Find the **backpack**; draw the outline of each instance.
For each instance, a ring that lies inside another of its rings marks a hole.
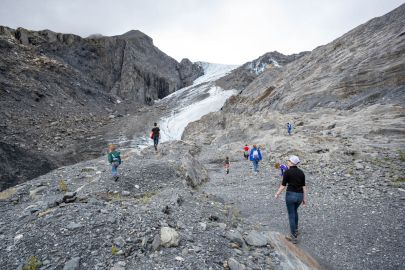
[[[254,150],[252,155],[254,159],[258,159],[259,157],[258,151],[256,150]]]
[[[112,161],[113,162],[118,162],[120,165],[121,163],[120,153],[118,151],[115,155],[111,153]]]

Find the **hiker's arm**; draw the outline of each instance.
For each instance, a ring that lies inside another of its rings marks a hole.
[[[284,186],[281,184],[278,190],[275,195],[275,198],[278,198],[279,196],[283,191],[286,187],[287,186]]]
[[[307,203],[307,191],[308,193],[307,188],[306,186],[303,186],[303,190],[304,196],[303,201],[303,205],[306,205]]]

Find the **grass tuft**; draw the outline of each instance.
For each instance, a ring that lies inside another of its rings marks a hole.
[[[119,250],[118,249],[114,244],[111,248],[111,252],[113,256],[117,254]]]
[[[37,270],[40,265],[39,266],[39,262],[35,256],[31,256],[28,262],[23,266],[22,270]]]
[[[62,179],[59,181],[59,190],[65,193],[68,192],[68,188],[65,181]]]

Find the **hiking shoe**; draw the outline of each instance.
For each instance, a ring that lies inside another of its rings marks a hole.
[[[286,236],[285,235],[286,240],[287,240],[293,243],[293,244],[297,244],[298,242],[298,241],[297,237],[294,236],[290,234]]]
[[[295,231],[297,238],[301,233],[301,229],[297,229],[296,232]]]

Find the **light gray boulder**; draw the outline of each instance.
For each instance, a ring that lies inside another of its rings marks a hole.
[[[160,231],[160,235],[161,245],[165,247],[176,247],[179,245],[180,237],[176,230],[172,229],[174,228],[166,227],[162,227]]]

